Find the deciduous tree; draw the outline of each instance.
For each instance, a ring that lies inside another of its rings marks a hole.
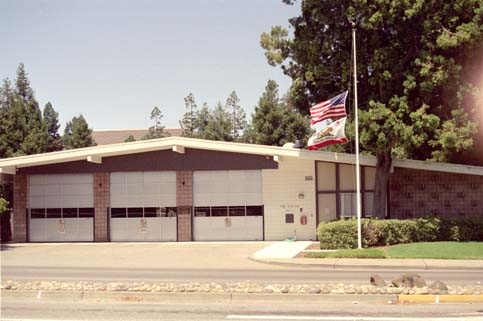
[[[281,65],[283,70],[293,81],[290,92],[296,105],[302,112],[307,113],[310,106],[349,88],[351,84],[351,36],[352,22],[357,26],[357,50],[361,140],[362,148],[377,157],[377,167],[374,210],[376,214],[382,216],[386,211],[386,188],[393,157],[451,161],[456,154],[471,146],[476,133],[476,125],[472,118],[477,102],[478,90],[474,83],[462,77],[468,67],[466,62],[474,58],[483,46],[483,3],[479,0],[466,0],[396,1],[384,0],[373,2],[349,0],[333,1],[306,0],[301,2],[302,14],[289,20],[294,29],[293,37],[289,38],[287,30],[279,26],[272,27],[271,32],[262,34],[261,43],[268,61],[272,65]],[[283,0],[290,5],[294,0]]]

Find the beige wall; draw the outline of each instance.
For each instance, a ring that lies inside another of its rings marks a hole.
[[[316,234],[315,184],[315,161],[285,158],[279,164],[279,169],[270,169],[262,170],[263,197],[264,209],[265,240],[283,240],[289,237],[296,236],[298,240],[316,240]],[[294,213],[294,223],[285,223],[285,213]],[[301,225],[300,221],[301,215],[307,215],[307,225]],[[299,194],[303,194],[303,198],[299,198]]]

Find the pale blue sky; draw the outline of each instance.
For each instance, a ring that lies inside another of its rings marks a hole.
[[[288,19],[299,14],[300,4],[288,7],[279,0],[162,0],[104,1],[85,0],[81,1],[45,0],[0,0],[0,40],[2,51],[0,62],[0,78],[14,78],[19,62],[24,62],[41,107],[49,100],[59,113],[61,124],[82,112],[93,129],[145,128],[150,125],[149,114],[154,105],[159,106],[164,114],[163,124],[168,127],[179,127],[178,122],[184,110],[183,98],[192,91],[199,106],[206,101],[212,107],[220,100],[224,102],[231,91],[235,89],[248,115],[252,112],[268,80],[273,79],[279,83],[281,94],[288,89],[291,80],[279,70],[268,65],[259,42],[261,33],[278,24],[288,27]]]

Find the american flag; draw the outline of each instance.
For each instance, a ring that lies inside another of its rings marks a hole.
[[[326,101],[320,103],[310,108],[311,119],[311,126],[322,121],[330,118],[335,119],[346,116],[345,103],[348,91],[346,91]]]

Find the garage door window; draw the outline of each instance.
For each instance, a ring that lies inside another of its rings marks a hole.
[[[50,208],[46,210],[47,214],[46,217],[49,218],[61,218],[62,216],[62,209],[58,208]]]
[[[194,211],[194,215],[197,217],[207,217],[211,216],[211,208],[209,207],[195,207]]]
[[[34,208],[30,210],[30,215],[31,219],[54,218],[94,218],[94,208],[46,208],[48,209],[42,208]]]
[[[246,209],[246,216],[263,216],[263,210],[264,210],[263,206],[247,206]]]
[[[177,217],[177,207],[132,207],[130,208],[111,208],[111,218],[137,218],[158,217]]]
[[[237,206],[233,206],[229,207],[229,216],[245,216],[245,207],[243,206],[235,207]]]
[[[31,218],[34,219],[38,219],[45,218],[46,216],[45,211],[46,213],[45,209],[31,209]]]
[[[211,207],[211,215],[214,217],[221,217],[228,216],[228,207],[224,206],[214,206],[216,207]]]

